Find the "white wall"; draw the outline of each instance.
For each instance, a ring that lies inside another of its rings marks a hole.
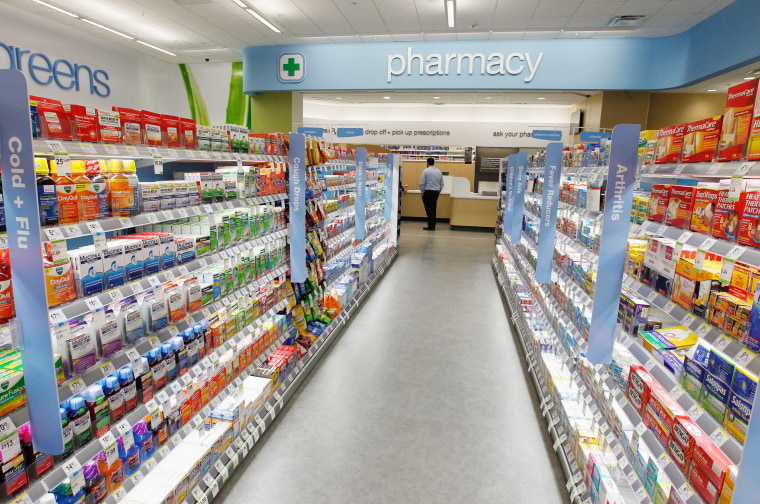
[[[189,115],[189,108],[178,66],[129,49],[104,38],[95,37],[69,27],[0,3],[0,43],[47,55],[51,60],[64,59],[74,64],[86,65],[93,70],[102,69],[108,74],[108,81],[111,91],[107,98],[89,92],[89,83],[78,91],[60,89],[54,82],[45,86],[35,83],[29,76],[26,66],[28,53],[23,60],[24,72],[27,78],[30,94],[61,100],[64,103],[72,103],[110,109],[113,105],[150,110],[161,113],[185,116]],[[9,65],[8,52],[0,46],[0,69],[7,69]]]
[[[546,142],[532,139],[529,134],[535,129],[554,129],[561,130],[566,139],[569,128],[568,117],[569,106],[495,105],[469,105],[395,104],[359,104],[330,102],[319,100],[304,100],[304,125],[317,126],[332,130],[341,127],[359,127],[365,129],[365,136],[348,139],[327,136],[330,140],[358,143],[416,145],[489,146],[518,147],[545,147]]]

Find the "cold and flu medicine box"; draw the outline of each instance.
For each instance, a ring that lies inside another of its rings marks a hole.
[[[96,250],[94,246],[86,246],[69,252],[69,256],[74,269],[74,277],[76,285],[76,290],[79,297],[85,297],[102,292],[104,287],[104,271],[102,258],[102,254]]]
[[[721,132],[722,120],[722,115],[698,121],[687,123],[684,136],[682,155],[682,162],[686,163],[701,162],[711,162],[715,157]]]
[[[717,157],[719,162],[739,160],[744,157],[752,123],[754,109],[757,96],[758,80],[756,79],[732,86],[728,90],[726,103]]]
[[[684,132],[686,128],[685,123],[665,128],[659,130],[657,134],[655,158],[655,163],[676,163],[679,161],[684,139]]]
[[[727,407],[723,424],[725,428],[743,444],[746,437],[748,425],[751,414],[757,388],[758,376],[740,366],[736,366],[730,389]]]
[[[98,123],[98,109],[74,104],[64,104],[63,107],[69,119],[75,140],[91,142],[95,142],[99,140]]]
[[[29,97],[31,103],[36,104],[37,116],[39,123],[40,136],[44,138],[53,138],[71,140],[72,136],[70,122],[66,112],[61,102],[57,100],[34,96]]]
[[[143,143],[142,132],[143,128],[142,121],[142,113],[138,110],[113,106],[112,110],[119,114],[122,131],[122,141],[124,144],[139,145]]]
[[[670,191],[665,221],[667,224],[684,229],[688,229],[690,225],[692,213],[692,208],[694,200],[694,195],[696,188],[692,186],[687,186],[675,185],[670,187]]]

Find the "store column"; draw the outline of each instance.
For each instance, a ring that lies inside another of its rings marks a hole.
[[[303,95],[299,92],[259,92],[251,95],[251,108],[250,112],[251,124],[251,130],[256,133],[267,133],[277,131],[286,132],[295,131],[299,125],[303,125]]]

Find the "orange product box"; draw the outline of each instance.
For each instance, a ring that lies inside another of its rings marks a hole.
[[[122,143],[122,127],[119,112],[115,111],[102,110],[98,110],[99,135],[100,141],[112,143]]]
[[[684,139],[684,133],[686,128],[686,124],[681,124],[660,129],[657,133],[655,152],[655,163],[675,163],[679,161]]]
[[[708,438],[706,439],[697,439],[692,450],[692,468],[698,466],[706,476],[714,485],[717,489],[716,493],[720,493],[726,475],[732,465],[732,461],[722,452],[723,451]]]
[[[739,229],[739,212],[738,208],[741,201],[730,201],[728,197],[729,194],[730,180],[726,179],[720,181],[720,188],[714,214],[713,221],[712,236],[723,239],[736,241]]]
[[[167,147],[181,147],[180,126],[180,120],[178,116],[162,115],[162,127],[161,125],[162,133],[165,135]]]
[[[182,143],[182,147],[189,149],[196,149],[196,124],[195,120],[186,118],[180,118],[180,127]]]
[[[643,415],[643,413],[649,400],[652,389],[657,388],[663,388],[655,379],[643,366],[632,366],[630,370],[626,391],[626,395],[638,412]]]
[[[72,129],[75,140],[94,142],[98,141],[98,110],[93,107],[89,107],[71,104],[64,104],[63,107],[71,124]]]
[[[76,291],[73,274],[70,262],[48,266],[47,263],[44,269],[48,306],[53,307],[64,303],[76,299]]]
[[[692,210],[696,188],[692,186],[687,186],[675,185],[670,187],[670,196],[669,196],[665,222],[670,225],[681,228],[688,229],[690,225]]]
[[[137,110],[113,106],[113,110],[119,113],[122,130],[122,143],[127,144],[138,145],[143,143],[142,138],[142,117],[141,112]]]
[[[740,244],[756,247],[760,249],[760,188],[751,187],[746,189],[743,195],[744,199],[744,203],[740,213],[739,236],[738,240]]]
[[[736,262],[734,266],[730,283],[728,287],[728,294],[746,302],[751,302],[760,278],[760,268],[742,263]]]
[[[715,210],[719,193],[720,184],[716,183],[700,183],[695,191],[691,222],[689,229],[694,232],[711,235]]]
[[[748,141],[747,154],[747,160],[754,161],[760,160],[760,93],[756,93],[755,103],[753,117],[750,129],[750,133]]]
[[[718,161],[727,161],[738,160],[744,157],[751,126],[758,85],[758,79],[731,86],[728,91],[724,116],[718,148]]]
[[[720,488],[716,487],[706,474],[703,469],[692,462],[688,475],[688,480],[700,496],[704,499],[707,504],[716,504],[720,493]]]
[[[697,284],[697,279],[698,275],[694,268],[693,261],[685,258],[680,258],[677,264],[674,279],[674,284],[671,291],[671,296],[672,300],[687,310],[691,310],[693,299]]]
[[[653,184],[652,187],[649,203],[648,220],[659,222],[664,222],[667,209],[671,186],[668,184]]]
[[[144,110],[141,111],[143,142],[144,144],[154,146],[163,146],[162,129],[162,116],[159,114]]]
[[[685,163],[702,162],[709,162],[714,159],[720,136],[722,121],[722,116],[717,116],[705,119],[686,124],[682,154],[682,161]]]

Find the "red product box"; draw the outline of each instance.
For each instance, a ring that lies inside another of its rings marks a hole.
[[[727,161],[738,160],[744,157],[751,126],[758,84],[758,79],[731,86],[728,91],[724,116],[718,148],[718,161]]]
[[[121,121],[122,131],[122,140],[124,144],[138,145],[143,143],[142,140],[142,116],[139,110],[117,107],[113,107],[113,110],[119,113]]]
[[[671,185],[667,184],[653,184],[649,204],[649,214],[648,219],[654,221],[662,223],[664,221],[667,210]]]
[[[700,496],[704,499],[707,504],[716,504],[720,494],[720,489],[715,486],[714,484],[700,467],[693,463],[689,469],[688,478],[689,481]]]
[[[98,110],[98,118],[100,134],[100,139],[102,142],[117,143],[122,143],[122,127],[119,113],[116,111]]]
[[[143,140],[143,144],[154,146],[163,146],[162,131],[162,115],[143,110],[141,112]]]
[[[664,128],[659,130],[656,135],[655,160],[655,164],[666,163],[675,163],[679,161],[684,139],[684,134],[686,127],[686,123]]]
[[[660,418],[667,424],[668,431],[672,430],[676,417],[689,417],[683,409],[662,387],[652,389],[649,400],[649,404]],[[667,437],[662,442],[667,443]]]
[[[740,216],[740,230],[738,240],[740,244],[747,245],[760,248],[760,189],[749,189],[743,194],[744,200],[744,204]]]
[[[41,130],[41,136],[45,138],[54,138],[72,140],[72,134],[69,119],[61,102],[57,100],[50,99],[34,96],[30,96],[30,101],[37,102],[37,108],[39,116]]]
[[[719,184],[706,184],[703,186],[698,186],[695,192],[691,221],[689,230],[707,235],[711,235],[712,231],[715,210],[719,193]]]
[[[739,201],[728,201],[730,180],[722,180],[721,182],[713,220],[712,236],[723,239],[736,241],[738,236],[740,221],[739,216],[743,207],[744,192]]]
[[[196,149],[196,124],[195,120],[191,119],[184,118],[180,118],[180,127],[182,142],[183,147],[189,149]]]
[[[696,188],[692,186],[685,186],[675,185],[670,187],[670,196],[669,196],[665,222],[670,225],[681,228],[686,229],[690,227],[691,216],[694,199],[694,195]]]
[[[722,116],[717,116],[686,124],[684,137],[682,155],[682,160],[685,163],[702,162],[709,162],[713,160],[718,146],[722,123]]]
[[[180,120],[178,116],[162,115],[162,133],[165,135],[167,147],[181,147],[180,128]]]
[[[98,141],[98,111],[96,108],[64,103],[63,107],[71,124],[74,135],[74,139],[77,140],[92,142]]]
[[[653,388],[662,388],[659,384],[646,369],[641,366],[632,366],[630,370],[626,391],[626,395],[638,412],[643,415],[643,413],[649,400],[651,392]]]
[[[710,479],[717,489],[719,494],[730,466],[733,465],[731,461],[708,437],[704,439],[697,439],[692,450],[692,467],[698,466],[701,471]]]
[[[687,463],[692,460],[693,450],[697,443],[709,442],[709,438],[705,432],[690,418],[685,416],[678,416],[675,420],[671,433],[671,437],[669,441],[669,451],[671,442],[676,444],[680,448]],[[676,462],[679,463],[679,458],[675,458]]]
[[[650,402],[645,408],[642,417],[643,423],[665,444],[667,444],[667,440],[670,435],[670,430],[667,424],[656,412]]]

